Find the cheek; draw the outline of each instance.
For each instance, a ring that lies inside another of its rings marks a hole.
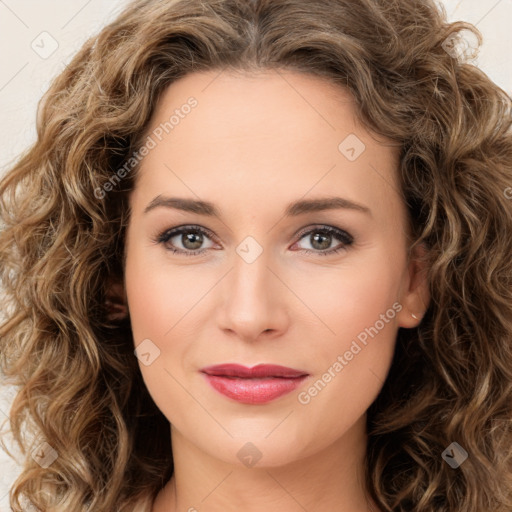
[[[325,344],[329,349],[334,343],[339,348],[341,342],[355,337],[366,328],[375,324],[399,299],[401,272],[401,263],[399,254],[395,259],[389,258],[376,248],[360,258],[355,256],[336,267],[318,269],[314,271],[314,279],[309,275],[298,278],[290,275],[288,279],[294,283],[294,290],[299,297],[303,298],[308,307],[325,327]],[[390,311],[388,316],[393,320],[396,312],[396,308]]]
[[[142,250],[135,250],[127,255],[125,271],[125,280],[134,344],[140,354],[139,365],[144,382],[156,405],[169,420],[177,411],[186,410],[190,405],[190,398],[180,385],[183,379],[176,369],[182,369],[188,353],[191,349],[190,334],[186,329],[191,327],[187,322],[194,313],[193,308],[212,286],[208,279],[198,279],[192,266],[169,270],[171,266],[148,264],[150,257]]]
[[[298,398],[298,402],[308,411],[308,419],[314,426],[326,435],[336,435],[340,428],[348,427],[353,420],[363,414],[375,399],[385,381],[393,356],[397,331],[396,316],[403,306],[398,302],[401,270],[399,256],[394,265],[390,264],[391,259],[380,257],[376,252],[373,258],[362,261],[360,267],[341,270],[336,276],[331,272],[326,276],[316,275],[314,286],[307,295],[309,305],[321,319],[327,328],[323,329],[321,339],[316,338],[315,349],[311,359],[314,376]]]
[[[176,268],[169,264],[165,265],[165,258],[160,258],[157,264],[144,250],[135,250],[127,256],[125,272],[126,276],[126,290],[135,343],[137,344],[140,340],[151,336],[162,339],[170,336],[182,320],[209,289],[211,285],[207,275],[203,278],[198,278],[197,271],[193,265]],[[154,252],[154,247],[147,250]]]
[[[393,358],[397,329],[394,320],[399,305],[394,303],[395,307],[383,308],[376,308],[371,313],[356,319],[349,317],[345,323],[341,314],[335,328],[340,335],[331,338],[331,343],[317,344],[312,365],[314,372],[309,381],[297,395],[299,411],[298,417],[302,417],[308,429],[299,431],[306,452],[318,450],[318,443],[325,447],[351,428],[358,418],[362,417],[377,397],[385,382]],[[378,315],[373,315],[374,311],[383,311],[384,320]],[[311,439],[308,434],[312,431],[317,433],[316,439]]]

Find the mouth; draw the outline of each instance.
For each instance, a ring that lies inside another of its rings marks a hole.
[[[238,402],[252,405],[266,403],[276,399],[296,389],[310,375],[304,371],[277,365],[261,364],[250,368],[235,364],[223,364],[202,368],[200,371],[213,389],[227,397]]]

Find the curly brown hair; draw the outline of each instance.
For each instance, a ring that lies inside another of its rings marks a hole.
[[[44,511],[115,511],[149,510],[153,499],[173,473],[169,423],[148,394],[135,357],[129,319],[112,321],[107,303],[112,285],[123,281],[125,230],[129,219],[128,194],[133,187],[137,168],[113,185],[112,178],[139,146],[161,92],[175,80],[193,71],[290,69],[323,78],[351,91],[362,124],[401,146],[399,176],[416,244],[426,245],[431,304],[418,329],[399,329],[393,364],[380,394],[368,411],[367,487],[375,503],[388,512],[510,512],[512,505],[512,201],[506,191],[512,191],[512,98],[476,67],[445,48],[448,41],[467,29],[483,40],[476,27],[464,22],[447,23],[445,10],[431,0],[139,0],[130,4],[117,19],[86,43],[42,98],[37,119],[37,141],[0,181],[1,234],[0,243],[1,309],[5,317],[0,328],[1,371],[19,388],[10,412],[10,429],[26,457],[10,496],[12,510],[21,512],[23,496]],[[470,454],[457,471],[449,467],[440,454],[455,440]],[[60,455],[47,469],[37,464],[30,453],[45,441]],[[108,181],[112,190],[99,199]]]

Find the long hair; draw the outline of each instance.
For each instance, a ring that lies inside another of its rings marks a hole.
[[[351,92],[363,126],[396,142],[401,147],[398,174],[414,237],[412,245],[425,245],[431,303],[421,324],[415,329],[399,329],[394,359],[387,380],[367,415],[366,485],[373,499],[386,512],[503,512],[512,510],[512,241],[512,98],[450,44],[466,29],[482,40],[477,28],[465,22],[448,23],[444,9],[430,0],[141,0],[129,4],[116,20],[86,42],[41,100],[37,118],[37,140],[0,181],[0,276],[2,285],[0,343],[2,373],[18,388],[10,413],[10,429],[25,458],[22,471],[11,489],[11,508],[20,512],[23,498],[44,511],[128,512],[137,507],[145,511],[173,472],[169,424],[145,388],[136,359],[129,320],[111,321],[107,296],[112,283],[123,281],[124,235],[130,214],[127,197],[134,184],[137,167],[115,183],[111,180],[139,147],[161,91],[187,73],[210,70],[292,70],[323,78]],[[468,458],[454,470],[441,454],[455,442],[467,452]],[[41,464],[41,453],[57,459],[50,464]]]

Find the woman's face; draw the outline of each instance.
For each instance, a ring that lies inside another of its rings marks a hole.
[[[247,465],[247,455],[261,459],[260,465],[276,466],[312,455],[337,442],[361,440],[366,411],[382,387],[390,368],[398,327],[414,327],[425,307],[426,291],[413,262],[407,262],[406,209],[399,192],[397,148],[377,142],[356,122],[354,105],[348,93],[320,79],[285,71],[247,76],[213,72],[191,74],[172,84],[160,99],[149,128],[139,178],[130,200],[132,212],[126,240],[125,289],[139,364],[149,392],[178,435],[211,456],[227,462]],[[278,365],[297,370],[302,377],[284,376],[270,368],[267,378],[236,378],[223,368],[208,377],[203,369],[225,363],[245,366]]]

